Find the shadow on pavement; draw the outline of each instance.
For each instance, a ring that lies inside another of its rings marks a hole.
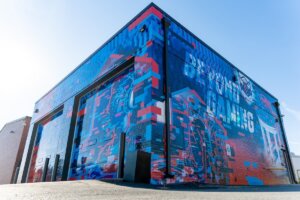
[[[104,182],[120,186],[135,188],[148,189],[164,190],[173,191],[189,191],[193,192],[197,191],[202,192],[300,192],[300,184],[286,185],[264,186],[227,186],[211,185],[207,185],[195,183],[181,184],[175,184],[163,186],[158,186],[154,185],[137,183],[133,183],[121,181],[102,181]]]

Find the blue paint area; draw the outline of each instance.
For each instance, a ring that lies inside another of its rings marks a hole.
[[[244,166],[246,167],[250,167],[251,166],[251,162],[247,161],[244,161]]]
[[[255,177],[250,176],[246,176],[246,179],[248,183],[248,185],[264,185],[264,184],[263,180],[259,179]]]
[[[252,164],[253,168],[257,169],[259,165],[257,164],[259,163],[253,162]]]

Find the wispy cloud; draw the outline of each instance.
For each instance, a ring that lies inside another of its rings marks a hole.
[[[300,111],[289,107],[285,102],[282,102],[282,106],[285,112],[286,112],[290,114],[295,117],[299,122],[300,120]]]
[[[290,141],[287,143],[294,145],[300,145],[300,142]]]

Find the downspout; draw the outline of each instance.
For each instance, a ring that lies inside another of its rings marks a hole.
[[[169,178],[173,178],[173,176],[171,173],[171,167],[170,162],[171,164],[170,149],[170,112],[169,107],[170,89],[168,85],[169,77],[168,78],[169,73],[168,52],[168,34],[170,23],[167,18],[163,18],[162,21],[164,32],[164,46],[163,53],[164,83],[165,103],[165,121],[166,125],[165,134],[164,142],[165,140],[164,151],[165,149],[166,166],[165,179]]]
[[[294,172],[293,166],[290,154],[289,146],[288,144],[286,135],[285,130],[283,125],[283,121],[281,116],[280,106],[279,102],[276,102],[274,103],[278,117],[278,122],[280,125],[280,129],[281,127],[284,142],[287,160],[287,168],[289,175],[290,178],[292,183],[295,184],[297,183],[296,178]]]

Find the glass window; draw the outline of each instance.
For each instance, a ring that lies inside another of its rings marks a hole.
[[[42,176],[45,162],[46,158],[50,158],[47,172],[46,181],[51,181],[51,175],[53,168],[55,156],[60,148],[60,139],[62,136],[61,126],[63,118],[62,115],[64,110],[61,110],[39,123],[37,129],[37,134],[35,143],[31,162],[29,175],[28,182],[38,182],[42,181]]]
[[[126,132],[126,128],[130,123],[126,122],[131,109],[131,98],[134,79],[134,71],[132,67],[115,76],[108,81],[98,86],[80,98],[76,124],[73,149],[70,170],[69,179],[89,179],[112,178],[116,178],[119,160],[119,152],[120,136],[122,132]]]

